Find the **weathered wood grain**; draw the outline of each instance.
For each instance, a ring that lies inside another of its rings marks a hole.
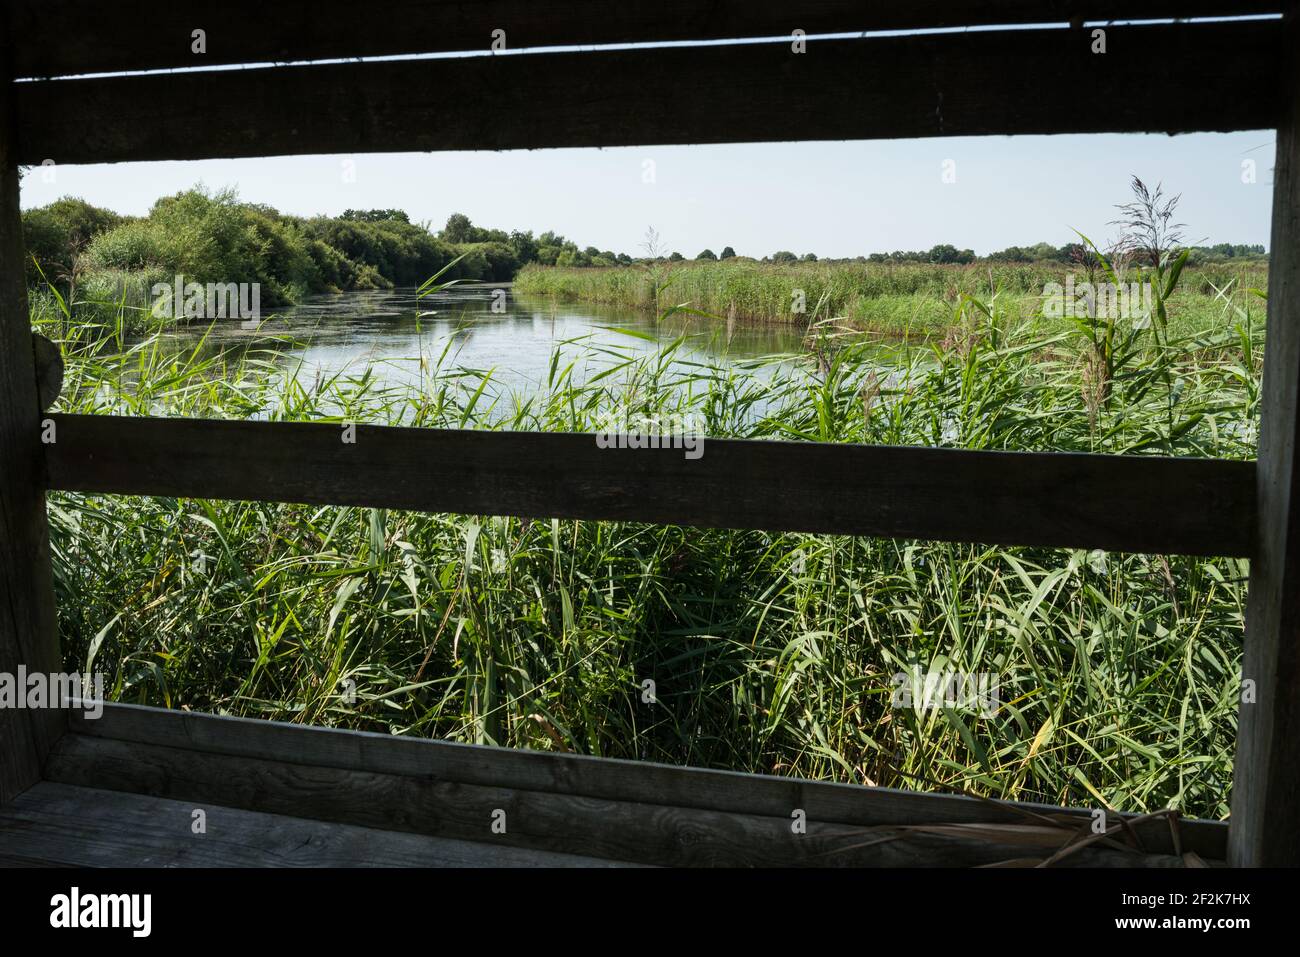
[[[58,741],[46,765],[50,781],[146,794],[201,805],[205,803],[370,827],[664,866],[978,866],[1034,855],[1045,858],[1067,841],[1059,830],[1032,826],[1012,832],[1004,826],[930,828],[862,828],[808,819],[805,834],[794,833],[791,816],[766,816],[665,805],[642,801],[614,801],[563,793],[469,784],[442,779],[313,766],[69,733]],[[1068,857],[1068,866],[1179,867],[1182,858],[1095,846]],[[493,821],[505,821],[505,833],[492,832]]]
[[[33,334],[33,348],[37,382],[38,408],[42,411],[48,410],[57,400],[61,392],[64,374],[64,364],[59,346],[43,335]]]
[[[1098,548],[1134,552],[1245,556],[1253,548],[1253,463],[1077,454],[998,452],[742,440],[705,440],[702,457],[688,460],[682,450],[600,448],[593,435],[442,430],[355,426],[354,442],[346,443],[340,425],[56,415],[57,442],[45,446],[49,488],[70,491],[398,508],[434,512],[635,521],[692,526],[795,531],[986,543]]]
[[[307,727],[277,722],[200,714],[129,705],[106,704],[100,717],[92,720],[80,711],[72,711],[73,730],[84,735],[218,754],[539,792],[556,792],[611,801],[646,801],[656,804],[785,819],[798,807],[812,820],[858,827],[919,824],[1024,824],[1033,815],[1066,814],[1085,824],[1089,813],[1027,803],[1010,804],[955,795],[932,794],[584,756],[490,747],[390,735]],[[1224,859],[1228,827],[1220,822],[1183,820],[1178,823],[1180,846],[1213,861]],[[1176,851],[1167,821],[1149,821],[1134,826],[1148,851],[1167,855]]]
[[[35,785],[0,810],[0,866],[137,867],[624,867],[635,865],[573,855],[536,851],[497,843],[461,841],[204,804],[204,832],[195,834],[192,828],[195,803],[46,782]]]
[[[53,672],[59,665],[45,501],[35,356],[28,314],[17,172],[10,133],[10,84],[0,84],[0,671],[13,675],[21,664],[33,672]],[[0,710],[0,805],[11,799],[37,780],[43,755],[63,726],[59,711],[4,708]]]
[[[14,83],[17,112],[17,158],[25,163],[97,163],[319,153],[517,149],[1059,133],[1220,131],[1271,128],[1279,115],[1280,22],[1254,22],[1111,27],[1106,54],[1094,54],[1084,31],[1031,30],[817,41],[798,54],[785,42],[324,65]],[[1085,100],[1031,94],[1026,76],[1037,90],[1087,89]]]
[[[1267,13],[1280,10],[1279,0],[949,0],[909,0],[905,3],[866,0],[624,0],[614,5],[605,0],[376,0],[359,9],[351,0],[187,0],[122,0],[109,4],[92,0],[9,0],[10,31],[17,76],[32,77],[229,64],[489,50],[494,30],[503,29],[510,50],[544,46],[747,38],[788,35],[800,28],[807,34],[1025,23],[1066,23],[1087,17],[1089,21]],[[206,30],[206,53],[193,53],[192,31]]]
[[[1258,470],[1258,553],[1251,565],[1242,678],[1252,683],[1251,698],[1240,705],[1239,736],[1234,772],[1230,838],[1232,863],[1242,866],[1300,865],[1300,694],[1300,485],[1298,397],[1300,390],[1300,63],[1300,22],[1291,17],[1287,91],[1291,109],[1278,132],[1274,190],[1267,329]]]

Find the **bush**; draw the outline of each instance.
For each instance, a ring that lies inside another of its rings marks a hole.
[[[507,243],[495,242],[486,242],[473,245],[467,249],[481,252],[487,261],[486,274],[475,277],[486,281],[505,282],[511,281],[521,265],[513,247]]]
[[[146,220],[137,220],[127,222],[95,237],[86,251],[83,265],[90,271],[126,271],[165,268],[172,257],[166,249],[163,237],[155,225]]]
[[[149,307],[148,294],[154,282],[172,284],[178,274],[188,283],[259,283],[262,305],[277,306],[292,303],[311,293],[417,286],[456,261],[446,278],[496,282],[510,281],[528,263],[610,267],[634,262],[631,257],[590,246],[585,249],[555,233],[512,232],[475,226],[465,214],[453,214],[440,234],[432,233],[427,224],[413,224],[406,213],[397,209],[347,210],[338,218],[287,216],[268,206],[242,202],[233,190],[209,192],[201,186],[159,199],[145,218],[125,218],[70,197],[24,214],[24,235],[36,261],[28,266],[28,284],[39,285],[43,269],[49,282],[75,281],[85,295],[77,298],[117,302],[127,296],[130,320]]]
[[[98,235],[122,222],[122,218],[112,211],[96,207],[78,198],[66,197],[42,207],[22,213],[24,241],[30,257],[26,264],[28,282],[34,284],[40,281],[40,271],[50,282],[65,281],[73,276],[79,258],[86,248]]]

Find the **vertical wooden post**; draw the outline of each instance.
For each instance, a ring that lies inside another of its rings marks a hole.
[[[1300,72],[1295,51],[1300,38],[1294,2],[1287,12],[1288,57],[1281,94],[1285,102],[1278,131],[1270,257],[1268,313],[1257,480],[1259,519],[1258,543],[1251,567],[1242,676],[1255,700],[1241,703],[1230,822],[1229,862],[1238,866],[1300,865],[1300,433],[1300,101]]]
[[[24,275],[24,248],[20,220],[18,174],[12,160],[12,124],[7,63],[0,62],[0,672],[16,677],[21,664],[30,673],[60,671],[54,608],[37,385]],[[63,727],[65,714],[55,711],[0,706],[0,803],[6,802],[39,780],[44,755]]]

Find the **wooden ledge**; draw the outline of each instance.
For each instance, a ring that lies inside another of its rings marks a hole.
[[[99,720],[74,713],[71,730],[56,745],[46,765],[46,780],[75,790],[36,789],[0,818],[0,834],[8,836],[26,828],[47,829],[71,813],[69,802],[95,797],[97,788],[128,795],[86,818],[92,847],[132,846],[128,853],[184,863],[208,862],[204,852],[188,852],[192,810],[202,808],[214,820],[229,820],[236,847],[211,854],[247,855],[262,840],[271,865],[286,845],[277,834],[321,835],[323,863],[385,863],[423,855],[456,863],[561,865],[580,861],[678,866],[1019,866],[1170,867],[1222,861],[1228,828],[1214,821],[1135,820],[1131,815],[1111,815],[1108,837],[1060,854],[1088,831],[1090,812],[644,763],[485,747],[109,704]],[[376,845],[375,859],[352,831],[314,831],[308,820],[390,834]],[[457,844],[414,844],[399,835],[486,845],[480,853]],[[256,813],[256,818],[231,817],[226,809]],[[798,811],[807,823],[802,833],[792,826]],[[538,855],[511,858],[502,847]],[[1125,818],[1140,846],[1128,843]],[[168,814],[148,819],[150,805]],[[141,805],[144,798],[177,804]],[[28,842],[15,854],[32,855]],[[50,861],[66,852],[55,846]]]

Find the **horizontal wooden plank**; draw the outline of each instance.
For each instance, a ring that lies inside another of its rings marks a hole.
[[[0,808],[0,866],[49,867],[286,867],[293,868],[378,867],[618,867],[637,866],[595,858],[535,850],[494,842],[458,840],[205,804],[205,831],[198,836],[192,831],[194,803],[129,793],[43,781]]]
[[[788,819],[793,809],[802,808],[811,820],[850,826],[1024,824],[1027,814],[1065,814],[1085,824],[1089,813],[1027,803],[1011,804],[956,795],[933,794],[585,756],[480,746],[417,738],[322,728],[119,704],[106,704],[101,717],[90,720],[82,710],[69,712],[77,734],[211,753],[390,775],[409,776],[534,792],[557,792],[609,801],[644,801],[671,806]],[[1189,849],[1212,861],[1224,858],[1228,828],[1221,822],[1184,819],[1179,822],[1179,846],[1175,848],[1167,821],[1153,821],[1135,826],[1146,849],[1161,855]]]
[[[210,804],[464,840],[491,841],[515,847],[666,866],[978,866],[1031,856],[1044,860],[1071,840],[1079,829],[1064,825],[971,825],[859,828],[807,818],[805,833],[794,832],[791,814],[768,816],[663,805],[645,800],[613,801],[570,794],[455,782],[428,776],[385,774],[207,752],[69,733],[57,743],[47,763],[46,776],[54,782],[152,795],[202,806]],[[1090,847],[1066,859],[1068,866],[1181,867],[1182,859],[1115,847]]]
[[[1087,34],[1066,30],[1024,30],[815,42],[802,54],[781,43],[342,64],[14,83],[18,161],[31,164],[171,160],[295,154],[579,147],[1056,133],[1221,131],[1272,128],[1279,114],[1280,21],[1252,21],[1229,24],[1111,27],[1106,54],[1094,54]],[[1026,94],[1033,90],[1088,90],[1086,99]]]
[[[465,431],[357,426],[351,444],[340,425],[54,415],[56,441],[45,446],[49,488],[67,491],[392,508],[444,513],[644,522],[688,526],[846,534],[911,539],[1090,548],[1145,553],[1245,556],[1254,547],[1254,463],[1207,460],[705,439],[700,458],[688,459],[683,449],[600,448],[594,435]]]
[[[495,30],[504,30],[511,50],[547,46],[750,38],[787,35],[797,28],[810,34],[1007,24],[1242,15],[1279,12],[1283,0],[982,0],[909,0],[906,4],[869,0],[627,0],[614,4],[599,0],[445,0],[373,0],[360,16],[351,0],[290,0],[269,4],[259,0],[122,0],[109,4],[91,0],[10,0],[8,6],[16,76],[31,77],[244,63],[259,63],[488,50]],[[206,52],[192,52],[194,29],[206,30]]]

